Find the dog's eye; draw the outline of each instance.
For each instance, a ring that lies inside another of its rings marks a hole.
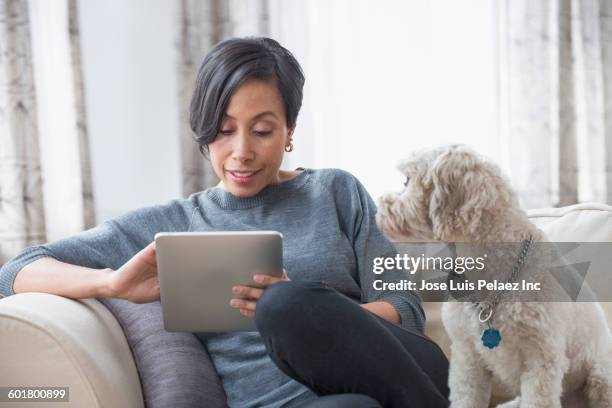
[[[406,177],[406,179],[404,183],[404,186],[407,186],[410,180],[410,177]]]

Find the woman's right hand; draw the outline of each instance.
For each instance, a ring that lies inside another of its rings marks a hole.
[[[160,299],[160,292],[155,247],[155,242],[153,242],[136,254],[127,262],[123,266],[109,274],[108,288],[109,296],[128,300],[135,303],[145,303],[154,301]]]

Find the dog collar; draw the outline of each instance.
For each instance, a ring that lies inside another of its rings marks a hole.
[[[487,324],[487,328],[483,332],[481,339],[485,347],[492,349],[498,346],[502,339],[501,332],[492,326],[492,319],[495,313],[495,309],[499,303],[502,295],[508,290],[506,289],[494,293],[489,300],[478,302],[471,302],[476,305],[478,312],[478,318],[480,323]],[[522,241],[521,251],[506,283],[510,283],[515,281],[527,257],[533,241],[533,236],[530,234],[528,238]]]

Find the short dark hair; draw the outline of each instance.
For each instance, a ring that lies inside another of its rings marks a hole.
[[[262,37],[248,37],[246,38],[234,38],[223,41],[214,46],[204,59],[199,69],[190,106],[190,124],[201,152],[205,154],[204,150],[213,142],[220,130],[221,123],[231,97],[237,88],[250,79],[273,80],[276,84],[284,102],[287,126],[291,129],[295,127],[302,101],[305,78],[300,65],[290,52],[273,39]]]

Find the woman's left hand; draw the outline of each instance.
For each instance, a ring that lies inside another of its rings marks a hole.
[[[231,299],[230,306],[240,310],[240,313],[246,316],[254,316],[257,302],[260,298],[266,288],[280,281],[290,281],[285,270],[284,269],[281,277],[269,275],[259,274],[254,275],[253,280],[258,287],[244,286],[234,286],[232,289],[233,294],[237,295],[240,297]]]

